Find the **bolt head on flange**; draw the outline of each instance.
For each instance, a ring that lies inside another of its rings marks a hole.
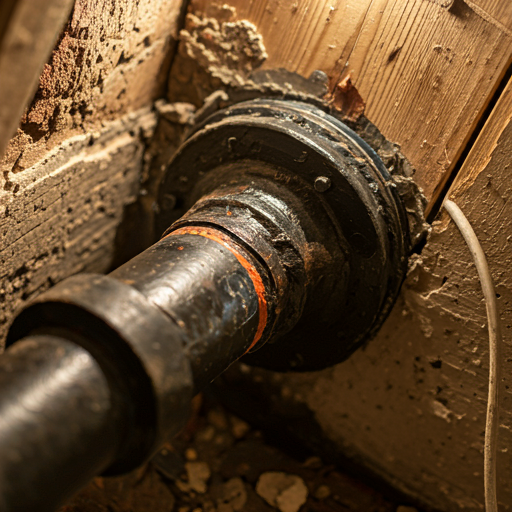
[[[325,176],[320,176],[315,180],[314,184],[314,188],[319,192],[325,192],[329,189],[331,185],[331,179]]]
[[[194,204],[202,181],[217,169],[239,162],[245,165],[252,162],[280,169],[295,176],[315,193],[332,221],[348,262],[348,275],[345,281],[344,298],[334,303],[325,296],[325,314],[307,317],[275,343],[268,343],[257,351],[244,357],[245,362],[275,370],[317,370],[343,361],[378,330],[394,303],[406,270],[409,245],[407,222],[404,210],[392,179],[382,162],[372,148],[339,120],[315,106],[299,102],[260,99],[234,105],[214,114],[201,124],[178,151],[166,172],[159,193],[159,212],[156,219],[156,231],[162,233]]]

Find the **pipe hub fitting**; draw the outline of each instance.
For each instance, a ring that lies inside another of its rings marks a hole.
[[[51,511],[71,492],[98,473],[117,474],[139,466],[184,425],[191,398],[238,359],[275,370],[317,370],[342,361],[375,333],[391,308],[405,274],[409,241],[406,217],[392,179],[373,150],[337,119],[310,104],[258,99],[219,111],[201,124],[176,154],[161,185],[156,229],[165,234],[158,242],[107,276],[84,274],[64,280],[21,311],[9,329],[7,352],[0,357],[0,454],[0,503],[9,512],[30,510]],[[19,408],[19,404],[31,404],[37,395],[38,407]]]
[[[167,170],[160,188],[156,229],[159,233],[189,224],[217,225],[239,240],[268,267],[275,283],[288,283],[292,288],[278,287],[278,295],[286,294],[277,303],[281,318],[278,328],[272,332],[271,342],[244,358],[244,362],[279,371],[308,371],[321,369],[343,361],[378,330],[394,303],[407,268],[407,255],[410,248],[407,220],[395,184],[381,160],[369,145],[336,118],[317,107],[299,102],[260,99],[234,105],[214,114],[200,124],[174,157]]]

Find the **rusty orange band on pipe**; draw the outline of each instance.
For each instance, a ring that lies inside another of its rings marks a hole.
[[[267,303],[265,297],[265,288],[260,275],[255,267],[238,251],[236,246],[228,235],[214,228],[206,227],[185,226],[171,232],[167,236],[187,234],[202,236],[220,244],[231,252],[237,259],[247,272],[251,279],[258,298],[259,314],[259,320],[257,330],[254,338],[251,344],[243,355],[249,352],[256,344],[260,340],[267,323],[268,312],[267,311]]]

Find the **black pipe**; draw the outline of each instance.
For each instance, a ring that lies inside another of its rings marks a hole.
[[[55,286],[42,300],[21,313],[11,328],[9,340],[23,338],[10,346],[0,360],[0,492],[3,512],[52,511],[96,474],[125,472],[139,465],[183,425],[191,398],[261,338],[268,318],[265,284],[269,279],[263,266],[245,249],[221,231],[202,227],[175,231],[108,276],[78,276]]]
[[[174,193],[175,201],[160,201],[161,205],[175,205],[184,215],[173,223],[159,242],[107,276],[84,274],[69,278],[37,298],[16,317],[8,332],[6,352],[0,359],[0,512],[51,511],[96,474],[119,474],[138,467],[185,424],[191,398],[241,356],[274,369],[314,370],[343,360],[379,326],[397,294],[406,264],[406,236],[401,230],[404,212],[376,155],[337,121],[305,105],[256,102],[216,116],[181,149],[162,185],[162,195]],[[156,224],[166,229],[173,215],[163,207]],[[188,180],[184,173],[190,171],[198,180]]]
[[[4,512],[51,512],[77,489],[94,476],[104,471],[115,455],[119,444],[120,419],[113,408],[108,382],[98,364],[87,351],[74,343],[56,336],[36,335],[22,340],[9,349],[0,359],[0,509]]]
[[[184,333],[184,351],[190,364],[194,386],[194,394],[201,390],[248,350],[257,333],[260,319],[259,297],[254,285],[255,273],[260,282],[268,281],[263,268],[249,253],[218,230],[199,227],[188,232],[174,232],[115,271],[110,276],[128,284],[140,292],[170,318]],[[248,272],[251,266],[254,270],[253,275]]]

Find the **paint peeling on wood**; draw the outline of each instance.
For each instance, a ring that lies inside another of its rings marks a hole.
[[[334,108],[347,120],[356,123],[360,116],[363,115],[366,106],[363,99],[352,82],[351,78],[348,74],[337,84],[333,88],[329,88],[333,91],[326,97],[329,104]]]

